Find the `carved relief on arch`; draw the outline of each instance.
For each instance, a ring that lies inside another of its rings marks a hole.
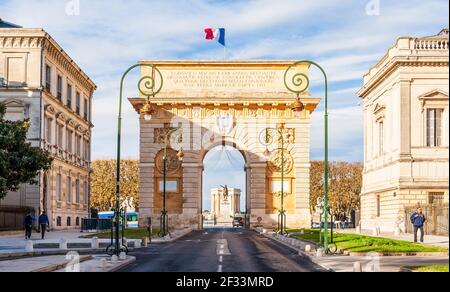
[[[182,163],[177,156],[177,151],[176,151],[172,149],[167,149],[166,173],[168,175],[182,175]],[[156,155],[155,162],[156,169],[159,174],[163,174],[164,170],[164,150],[162,150]]]

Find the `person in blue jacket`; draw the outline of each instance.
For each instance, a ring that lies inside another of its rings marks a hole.
[[[50,223],[49,224],[49,219],[45,211],[43,211],[41,215],[40,215],[38,220],[39,222],[41,233],[41,237],[43,241],[45,239],[45,235],[47,227]]]
[[[411,223],[413,224],[414,228],[414,242],[417,243],[418,239],[418,232],[420,229],[421,235],[421,240],[420,238],[421,243],[424,243],[424,226],[427,221],[426,217],[423,213],[421,208],[419,207],[416,212],[414,212],[411,216]]]

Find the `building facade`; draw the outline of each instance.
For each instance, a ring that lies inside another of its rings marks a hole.
[[[214,219],[215,218],[217,223],[232,223],[234,215],[241,213],[241,208],[240,204],[241,200],[241,190],[233,188],[216,188],[211,190],[211,213]]]
[[[82,219],[88,216],[90,189],[92,115],[92,99],[96,86],[92,81],[76,64],[48,33],[41,29],[29,29],[3,22],[0,28],[0,101],[7,106],[6,120],[30,119],[31,125],[27,138],[32,145],[46,150],[55,158],[50,170],[39,174],[38,185],[23,185],[18,192],[12,192],[0,202],[0,209],[21,210],[32,208],[36,214],[44,210],[48,213],[52,229],[79,228]],[[12,228],[13,222],[6,218],[2,228]]]
[[[140,225],[144,226],[150,216],[158,226],[163,205],[164,135],[177,129],[175,136],[181,135],[182,139],[172,139],[171,147],[167,152],[166,187],[166,201],[170,228],[203,228],[202,206],[204,158],[211,149],[221,145],[231,146],[241,152],[245,161],[246,183],[246,213],[249,226],[263,225],[269,228],[276,227],[281,206],[279,195],[284,178],[284,209],[287,215],[288,227],[310,227],[311,219],[309,204],[310,140],[311,116],[321,99],[313,98],[306,90],[300,97],[305,107],[297,116],[292,110],[292,104],[298,98],[285,87],[285,71],[295,63],[291,61],[142,61],[142,81],[153,80],[158,84],[163,84],[162,90],[151,99],[155,112],[149,121],[141,111],[148,100],[144,97],[131,98],[130,102],[140,115]],[[285,144],[285,159],[281,160],[279,137],[274,133],[273,145],[266,146],[260,137],[270,128],[284,127],[289,139]],[[308,77],[309,66],[305,64],[295,68],[294,73]],[[185,154],[183,162],[177,159],[177,152],[181,147]]]
[[[382,231],[406,231],[409,227],[408,213],[417,206],[438,205],[447,205],[447,229],[448,227],[449,175],[449,95],[449,61],[448,30],[443,30],[437,36],[423,38],[409,37],[401,37],[378,64],[371,68],[364,78],[364,85],[359,93],[364,105],[364,128],[365,162],[363,184],[361,199],[361,228],[366,229],[377,228]],[[439,218],[429,214],[430,224],[439,224]]]

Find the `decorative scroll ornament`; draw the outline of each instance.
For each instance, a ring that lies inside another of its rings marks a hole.
[[[153,74],[153,76],[144,76],[139,80],[138,85],[138,89],[140,93],[148,98],[156,96],[156,95],[162,90],[164,81],[163,80],[163,76],[160,70],[154,66],[150,65],[148,65],[152,68]]]
[[[309,89],[310,81],[309,77],[304,73],[299,73],[297,69],[299,64],[298,63],[289,67],[285,74],[284,78],[284,82],[287,89],[292,92],[297,94],[298,96],[302,93],[306,92]]]

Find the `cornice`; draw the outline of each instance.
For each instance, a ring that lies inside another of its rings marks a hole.
[[[372,90],[386,79],[396,70],[402,67],[449,67],[449,62],[448,55],[446,58],[442,57],[413,57],[409,56],[407,57],[395,57],[390,60],[385,66],[378,71],[374,77],[373,77],[359,90],[358,95],[363,98],[367,96]]]

